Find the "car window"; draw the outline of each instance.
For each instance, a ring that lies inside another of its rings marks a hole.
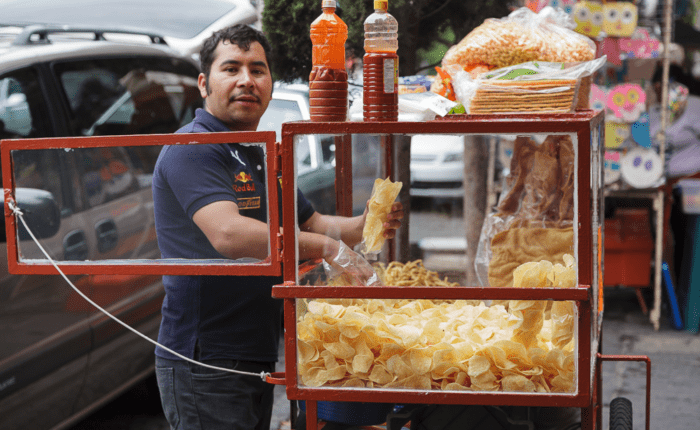
[[[197,85],[197,72],[193,65],[177,60],[137,59],[106,59],[64,63],[55,65],[55,70],[64,91],[70,111],[72,134],[85,136],[166,133],[171,133],[192,120],[196,108],[203,106]]]
[[[37,74],[33,68],[25,69],[0,77],[0,139],[30,137],[44,137],[49,135],[49,123]]]

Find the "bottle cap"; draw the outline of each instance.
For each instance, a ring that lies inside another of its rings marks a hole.
[[[336,6],[336,0],[322,0],[322,8],[332,7],[335,8]]]
[[[374,9],[380,9],[386,11],[388,10],[388,0],[374,0]]]

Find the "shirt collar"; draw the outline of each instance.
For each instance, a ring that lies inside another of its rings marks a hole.
[[[226,125],[217,118],[202,108],[198,108],[195,112],[195,122],[196,122],[211,132],[226,132],[231,131]]]

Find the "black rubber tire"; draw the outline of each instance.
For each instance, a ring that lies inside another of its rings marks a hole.
[[[619,397],[612,400],[610,404],[610,430],[632,430],[633,426],[632,403],[627,398]]]

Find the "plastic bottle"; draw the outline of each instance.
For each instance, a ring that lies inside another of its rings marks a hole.
[[[363,58],[363,116],[365,121],[398,121],[398,56],[396,52],[398,48],[398,23],[394,17],[388,13],[388,0],[374,0],[375,12],[364,21],[365,40],[364,44],[365,54]]]
[[[345,44],[348,34],[347,25],[335,14],[336,0],[322,0],[323,13],[311,25],[310,34],[313,46],[312,55],[312,69],[309,79],[309,99],[311,121],[345,121],[347,117],[348,99],[348,91],[347,72],[345,66]]]

